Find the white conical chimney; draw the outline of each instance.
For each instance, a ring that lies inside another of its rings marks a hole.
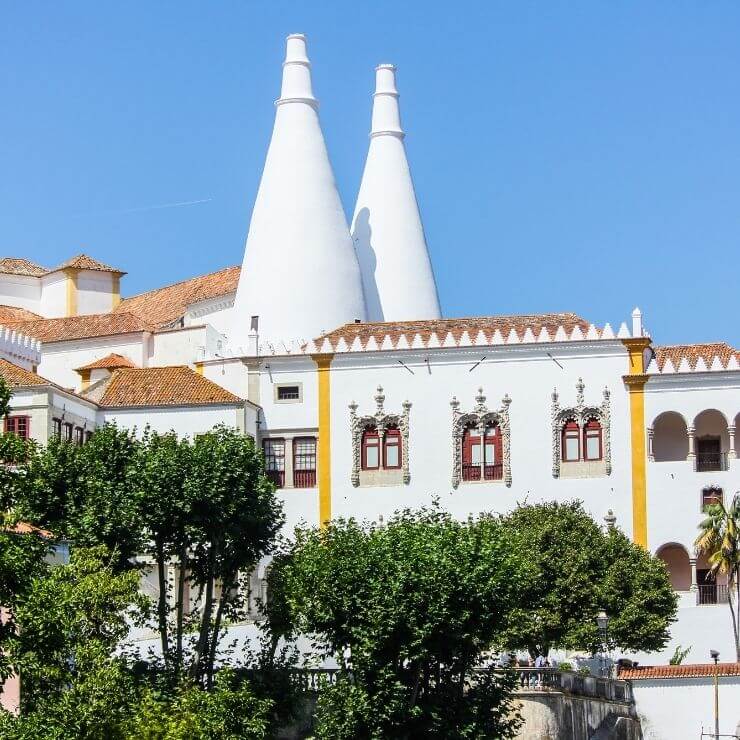
[[[389,321],[439,318],[441,314],[435,281],[403,141],[404,133],[401,126],[394,66],[385,64],[377,67],[370,144],[353,220],[352,234],[361,269],[368,319],[372,321]]]
[[[259,316],[259,341],[280,345],[296,340],[309,340],[344,323],[366,318],[360,271],[318,119],[318,103],[313,94],[305,36],[297,34],[288,36],[280,99],[276,101],[275,124],[251,220],[233,313],[231,341],[235,347],[247,347],[251,316]]]

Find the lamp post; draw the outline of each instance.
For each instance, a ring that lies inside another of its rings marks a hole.
[[[601,610],[597,616],[597,624],[600,631],[601,642],[600,671],[602,678],[607,676],[606,667],[607,631],[608,630],[609,618],[605,611]]]
[[[715,650],[710,650],[710,655],[715,664],[714,679],[714,713],[715,735],[715,740],[719,740],[719,710],[718,687],[718,677],[719,671],[718,666],[719,656],[719,652]]]

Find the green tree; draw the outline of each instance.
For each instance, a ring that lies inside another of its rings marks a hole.
[[[239,682],[231,671],[224,670],[219,672],[212,691],[203,691],[199,686],[184,684],[172,695],[164,695],[150,690],[144,692],[142,699],[133,716],[125,725],[125,737],[140,740],[264,740],[274,736],[271,718],[273,704],[271,700],[257,697],[247,682]]]
[[[251,571],[263,556],[269,552],[284,521],[282,507],[274,494],[274,486],[265,475],[263,457],[252,439],[224,426],[217,426],[211,431],[196,437],[193,443],[189,472],[185,485],[185,492],[191,508],[188,551],[192,553],[189,562],[191,581],[202,591],[203,609],[189,674],[196,682],[204,679],[211,685],[216,654],[224,620],[241,605],[237,589],[239,573]]]
[[[606,610],[610,617],[609,638],[610,645],[632,650],[655,650],[665,645],[668,639],[667,628],[675,618],[676,602],[664,565],[615,529],[605,533],[584,510],[580,502],[522,505],[501,520],[516,538],[518,551],[531,562],[536,574],[521,591],[519,604],[502,638],[506,646],[527,649],[531,655],[546,655],[552,647],[597,650],[601,647],[601,638],[596,622],[599,611]]]
[[[20,514],[80,547],[104,546],[117,557],[113,565],[118,571],[133,568],[133,559],[143,548],[143,527],[131,478],[139,444],[133,431],[119,428],[114,424],[106,424],[97,430],[84,446],[79,447],[69,442],[55,439],[29,459],[18,509]]]
[[[48,571],[29,579],[29,587],[17,600],[13,611],[17,630],[7,642],[7,652],[14,671],[21,673],[23,682],[22,709],[31,712],[38,703],[58,696],[79,679],[98,669],[114,652],[129,631],[127,617],[131,617],[134,609],[143,607],[142,598],[138,594],[138,574],[134,571],[118,573],[114,564],[118,559],[102,547],[87,549],[74,549],[69,564],[51,566]]]
[[[183,637],[187,623],[186,616],[185,589],[189,567],[189,540],[192,509],[187,483],[191,470],[192,448],[187,439],[179,439],[175,433],[160,435],[146,430],[136,454],[131,479],[136,498],[136,508],[145,531],[145,549],[154,560],[159,588],[156,609],[162,655],[166,666],[172,665],[175,681],[180,673],[183,661]],[[174,626],[172,622],[168,600],[169,592],[166,572],[169,561],[178,562]],[[170,643],[170,632],[173,632],[174,647]]]
[[[729,508],[720,503],[713,504],[708,508],[707,516],[699,525],[700,532],[695,543],[698,553],[706,553],[714,578],[719,574],[727,576],[728,592],[728,603],[731,613],[736,652],[736,661],[740,663],[740,492],[734,496]]]
[[[399,513],[384,526],[361,525],[353,521],[334,521],[322,530],[300,529],[286,551],[277,556],[270,571],[267,612],[270,629],[287,638],[302,634],[314,635],[322,654],[334,656],[342,667],[338,683],[321,691],[317,711],[317,737],[332,738],[430,737],[449,738],[512,737],[518,719],[510,701],[511,678],[480,670],[482,653],[494,639],[532,573],[503,525],[493,518],[461,524],[438,510]]]
[[[12,662],[7,650],[17,631],[16,609],[20,601],[26,597],[35,579],[45,573],[48,567],[44,559],[49,550],[49,542],[37,531],[22,529],[10,514],[0,513],[0,604],[6,611],[0,622],[0,685],[12,672]]]

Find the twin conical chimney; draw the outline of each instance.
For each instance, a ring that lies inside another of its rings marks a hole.
[[[376,81],[369,148],[352,224],[352,235],[361,269],[368,319],[372,321],[391,321],[440,318],[441,314],[436,286],[403,140],[405,135],[401,125],[394,65],[383,64],[376,68]]]
[[[260,340],[280,348],[292,342],[311,339],[342,324],[366,317],[360,271],[318,118],[318,103],[313,93],[305,36],[297,34],[288,37],[280,97],[277,101],[274,128],[251,220],[233,314],[234,320],[230,338],[235,348],[248,346],[250,316],[259,316]]]

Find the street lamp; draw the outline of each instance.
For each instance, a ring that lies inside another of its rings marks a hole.
[[[597,616],[597,625],[600,631],[601,643],[602,647],[600,659],[601,676],[605,678],[607,674],[606,667],[607,631],[608,630],[609,618],[607,614],[604,610],[601,610]]]
[[[714,649],[710,650],[710,655],[715,664],[714,679],[714,710],[715,732],[715,739],[719,740],[719,712],[718,689],[718,678],[719,670],[718,665],[720,653]]]

